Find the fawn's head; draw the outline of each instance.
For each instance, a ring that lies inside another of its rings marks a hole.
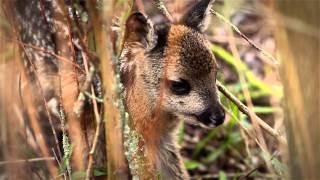
[[[225,114],[217,96],[216,79],[216,74],[218,69],[216,61],[208,43],[203,33],[205,28],[212,2],[211,0],[202,0],[189,10],[178,22],[174,23],[170,22],[157,25],[152,25],[144,15],[138,12],[132,14],[128,19],[126,24],[125,43],[123,54],[123,61],[121,69],[122,78],[125,88],[134,88],[138,87],[143,95],[147,97],[148,101],[146,105],[151,108],[155,115],[159,110],[168,114],[180,117],[190,120],[195,120],[209,127],[214,127],[223,123]]]

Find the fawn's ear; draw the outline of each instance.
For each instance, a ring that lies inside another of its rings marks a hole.
[[[210,17],[210,11],[212,4],[215,1],[213,0],[201,0],[195,4],[191,9],[187,11],[185,15],[182,17],[181,22],[183,24],[187,26],[200,32],[204,32],[207,27]]]
[[[150,41],[150,36],[152,33],[152,25],[150,21],[141,13],[140,12],[136,12],[132,14],[131,14],[127,20],[126,23],[125,37],[125,42],[134,42],[141,43],[144,47],[148,46],[148,45],[151,40]]]

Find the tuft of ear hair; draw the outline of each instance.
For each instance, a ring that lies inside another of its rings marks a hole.
[[[141,44],[145,47],[147,47],[149,43],[150,39],[150,35],[152,32],[152,25],[150,21],[148,21],[147,17],[140,12],[135,12],[129,16],[126,22],[126,28],[124,37],[125,41],[129,43],[136,42]]]
[[[210,10],[214,1],[215,0],[202,0],[197,3],[183,16],[181,20],[181,24],[183,24],[197,31],[202,32],[206,30],[210,17]]]

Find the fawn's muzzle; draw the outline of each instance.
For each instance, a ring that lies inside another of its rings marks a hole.
[[[207,109],[198,115],[196,115],[197,119],[203,124],[209,127],[216,127],[220,125],[224,122],[225,116],[225,111],[222,107],[221,105],[216,105],[218,106],[214,106]]]

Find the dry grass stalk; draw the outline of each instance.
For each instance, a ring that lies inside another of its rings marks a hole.
[[[28,112],[31,124],[32,129],[35,134],[36,141],[40,149],[41,153],[44,157],[50,157],[50,152],[46,144],[41,127],[39,123],[40,118],[39,117],[37,111],[34,106],[33,101],[33,94],[31,90],[30,83],[29,83],[25,89],[25,94],[29,94],[25,96],[24,96],[26,104],[25,104],[28,108],[27,107],[27,112]],[[56,177],[58,174],[58,170],[56,167],[55,163],[51,161],[46,161],[46,163],[48,167],[48,169],[52,177]],[[26,71],[22,70],[22,75],[24,79],[27,79],[26,76],[25,72]],[[25,68],[20,68],[23,69]]]
[[[77,73],[74,65],[75,61],[75,56],[71,38],[72,38],[70,24],[67,17],[66,6],[63,0],[56,0],[51,2],[53,5],[54,23],[56,31],[54,35],[56,43],[56,50],[59,56],[66,58],[70,62],[64,61],[59,61],[59,70],[61,94],[61,102],[65,112],[68,125],[68,130],[72,143],[73,147],[72,160],[74,169],[79,170],[84,170],[84,158],[86,147],[83,134],[81,131],[81,127],[80,120],[77,116],[73,111],[74,105],[77,100],[77,97],[79,93],[79,88],[77,80]]]
[[[44,135],[39,121],[41,121],[40,116],[39,118],[38,113],[34,106],[35,106],[33,103],[34,95],[30,90],[35,88],[30,86],[32,86],[30,81],[25,89],[24,95],[25,94],[24,98],[26,103],[25,105],[28,107],[27,109],[31,122],[31,126],[33,131],[36,136],[35,136],[37,144],[41,151],[41,154],[46,157],[46,156],[50,156],[50,152],[46,143]],[[55,163],[51,162],[46,162],[49,170],[52,177],[56,177],[58,175],[58,171],[56,166]],[[24,72],[22,76],[22,78],[26,80],[27,79],[25,73],[26,72]],[[51,121],[50,126],[54,129],[54,128],[52,124],[52,120],[48,120]],[[39,89],[42,89],[40,83],[38,82]],[[57,146],[59,145],[57,139],[55,141]],[[59,149],[58,150],[60,153],[61,157],[61,153]],[[35,76],[38,76],[37,72]],[[57,135],[54,133],[55,137]],[[33,68],[35,67],[32,64]],[[24,69],[22,71],[26,71]],[[42,96],[43,97],[43,93]]]
[[[170,13],[166,7],[166,6],[163,0],[155,0],[157,4],[158,8],[165,16],[170,22],[173,22],[173,18]]]
[[[31,82],[28,82],[23,94],[24,94],[23,99],[25,103],[26,101],[27,112],[29,116],[32,129],[35,134],[38,134],[35,137],[37,144],[40,149],[42,155],[49,158],[50,154],[48,148],[46,144],[45,139],[43,136],[41,126],[39,121],[40,121],[37,111],[33,102],[34,102],[35,97],[34,96],[34,91],[35,87],[31,87]],[[18,26],[17,22],[14,15],[17,12],[13,11],[15,10],[14,2],[11,2],[7,1],[9,2],[4,2],[1,7],[6,16],[9,21],[10,25],[14,32],[14,36],[18,39],[20,39],[19,33],[16,29]],[[15,60],[21,75],[21,77],[26,83],[28,80],[26,70],[27,69],[23,68],[22,62],[23,58],[20,55],[24,52],[26,56],[25,60],[30,62],[29,58],[25,52],[25,48],[23,46],[19,46],[20,48],[19,47],[20,52],[16,51],[15,54],[17,56]],[[54,177],[58,175],[58,171],[56,167],[54,162],[46,162],[49,171],[51,176]],[[8,13],[5,9],[12,9]],[[39,78],[37,74],[37,72],[35,75],[37,79]],[[32,69],[35,69],[33,65]]]
[[[56,159],[53,157],[43,157],[41,158],[36,158],[26,159],[16,160],[4,161],[0,161],[0,166],[2,165],[13,164],[26,163],[30,163],[42,161],[53,161]]]
[[[14,48],[9,51],[15,56],[8,63],[2,64],[2,56],[0,56],[0,86],[0,105],[0,127],[1,131],[0,136],[0,159],[3,159],[0,163],[0,169],[5,169],[8,179],[15,179],[23,177],[25,173],[30,173],[30,170],[26,168],[28,166],[25,164],[19,164],[7,163],[16,159],[25,157],[22,147],[16,144],[21,144],[26,138],[22,124],[23,119],[16,113],[16,107],[19,101],[18,90],[18,84],[16,83],[17,75],[20,69],[15,64],[15,62],[21,60],[15,43]],[[22,137],[22,139],[16,138],[18,137]],[[1,29],[0,31],[0,37],[1,35]]]
[[[90,88],[91,92],[91,93],[93,97],[92,99],[93,105],[94,115],[96,122],[96,128],[94,138],[92,144],[91,149],[89,152],[89,156],[88,163],[86,171],[86,180],[88,180],[92,178],[93,173],[94,159],[94,155],[97,147],[98,141],[102,131],[101,131],[103,123],[102,122],[101,117],[98,110],[98,106],[94,89],[93,85],[91,83],[94,73],[94,68],[92,64],[89,71],[88,62],[88,57],[86,53],[84,52],[83,51],[82,56],[84,61],[84,65],[87,76],[87,79],[83,86],[82,92],[83,91],[89,91]],[[78,107],[81,108],[83,108],[83,106]]]
[[[104,1],[104,14],[100,12],[96,9],[97,5],[95,0],[88,1],[88,9],[90,18],[94,19],[93,24],[94,31],[96,44],[96,50],[100,60],[101,66],[101,72],[103,81],[104,89],[106,93],[104,99],[104,114],[106,137],[106,144],[108,164],[108,179],[116,179],[121,178],[128,179],[128,173],[127,164],[124,155],[123,143],[122,130],[122,124],[119,110],[116,105],[119,99],[118,95],[116,91],[116,80],[114,68],[111,57],[112,57],[110,43],[108,43],[108,38],[103,27],[104,17],[107,21],[108,19],[106,27],[110,27],[111,23],[112,12],[111,8],[113,3],[109,1]]]
[[[89,157],[88,164],[86,172],[86,180],[87,180],[91,179],[93,171],[94,159],[94,154],[96,150],[98,142],[99,137],[101,134],[102,125],[103,125],[100,115],[98,111],[97,101],[94,98],[93,100],[93,105],[96,122],[96,128],[94,137],[91,149],[89,152]],[[94,90],[92,86],[91,87],[91,91],[93,95],[93,97],[96,97],[94,93]]]
[[[38,73],[36,68],[32,61],[27,57],[28,60],[31,66],[31,67],[35,73],[36,81],[36,85],[39,89],[40,96],[42,97],[45,108],[45,109],[48,119],[50,126],[51,129],[53,134],[56,147],[56,148],[58,152],[59,158],[62,159],[62,154],[60,150],[58,137],[55,129],[51,115],[49,111],[49,106],[48,108],[47,99],[46,101],[44,93],[39,77],[41,74]],[[21,46],[24,51],[26,51],[22,43]]]
[[[257,138],[257,139],[259,142],[258,144],[266,155],[267,156],[263,156],[263,158],[265,161],[270,171],[272,171],[271,165],[269,160],[270,160],[271,155],[269,151],[268,150],[262,131],[257,119],[250,113],[249,119],[250,118],[251,119]],[[241,72],[239,69],[238,72],[240,82],[242,89],[243,94],[249,110],[252,112],[253,112],[253,108],[254,106],[252,102],[252,101],[248,87],[247,81],[244,75],[244,72]],[[228,31],[229,33],[229,44],[233,55],[237,61],[240,61],[240,56],[237,47],[235,43],[235,40],[233,32],[231,28],[230,27]]]
[[[64,63],[68,63],[73,66],[77,68],[77,70],[81,71],[85,73],[81,67],[77,64],[66,57],[56,54],[56,53],[49,50],[44,49],[36,46],[34,46],[31,44],[27,44],[20,41],[18,41],[22,46],[26,47],[31,48],[39,53],[40,53],[52,56],[53,57],[60,61],[63,61]]]
[[[281,74],[284,85],[285,103],[285,123],[287,132],[290,169],[291,179],[320,179],[320,141],[319,136],[320,120],[319,116],[320,112],[320,92],[319,94],[320,83],[319,79],[320,75],[320,66],[319,61],[320,53],[319,49],[320,45],[319,26],[320,28],[319,13],[319,1],[306,1],[302,3],[298,0],[285,0],[281,1],[276,1],[278,11],[281,15],[276,14],[277,24],[276,38],[278,46],[280,50],[282,62],[281,67]],[[295,23],[290,22],[286,17],[299,21],[302,24],[309,24],[304,26],[299,25],[295,27]],[[314,34],[312,33],[314,29],[319,33]]]

